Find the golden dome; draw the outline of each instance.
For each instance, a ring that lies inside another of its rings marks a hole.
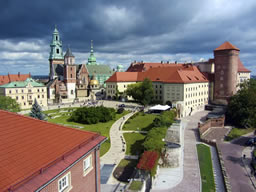
[[[98,80],[91,79],[93,80],[90,81],[90,85],[99,85],[99,84]]]

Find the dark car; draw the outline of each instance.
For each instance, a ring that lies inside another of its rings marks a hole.
[[[125,104],[120,104],[119,106],[120,108],[124,108],[125,106]]]
[[[247,146],[251,146],[256,144],[256,137],[252,138],[250,138],[250,139],[246,141],[245,145]]]

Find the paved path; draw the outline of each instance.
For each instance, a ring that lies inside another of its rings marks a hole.
[[[222,154],[224,162],[227,172],[229,176],[229,180],[231,185],[232,192],[250,192],[255,191],[253,187],[249,176],[244,166],[242,159],[242,152],[245,148],[244,143],[248,140],[249,136],[243,136],[230,143],[228,142],[223,142],[218,144],[220,150]]]
[[[214,174],[214,178],[216,186],[216,192],[223,192],[225,191],[224,182],[223,180],[221,168],[219,162],[217,151],[215,147],[211,146],[209,146],[211,151],[211,155],[213,168]]]
[[[199,192],[201,187],[201,183],[199,166],[196,148],[196,143],[199,141],[197,128],[198,124],[199,123],[201,118],[207,115],[208,111],[201,111],[196,113],[191,116],[186,117],[182,119],[182,123],[186,124],[187,125],[185,129],[184,138],[184,165],[183,178],[181,182],[175,186],[169,186],[169,189],[161,190],[150,190],[153,192],[170,192],[188,192],[186,191],[193,192]],[[172,181],[167,181],[165,182],[170,182],[171,185]]]
[[[122,129],[121,129],[125,121],[131,117],[134,113],[129,113],[115,122],[112,126],[110,130],[111,146],[108,152],[103,156],[100,159],[101,164],[113,164],[117,165],[112,169],[115,170],[115,168],[119,163],[125,156],[126,145],[125,144],[123,141],[125,141],[122,134]],[[112,177],[112,173],[107,183],[110,184],[115,184],[119,183],[117,180]],[[122,137],[123,139],[123,140],[121,139]]]

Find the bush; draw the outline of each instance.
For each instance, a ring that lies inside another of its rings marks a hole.
[[[89,124],[95,124],[99,122],[107,122],[115,118],[115,110],[112,108],[108,108],[101,106],[99,107],[94,107],[86,108],[88,107],[79,108],[74,111],[69,119],[69,121],[72,121],[80,123]]]

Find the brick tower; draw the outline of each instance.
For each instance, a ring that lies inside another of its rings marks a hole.
[[[236,93],[237,87],[236,89],[237,83],[237,73],[238,69],[239,53],[240,50],[229,42],[226,42],[214,50],[215,70],[214,91],[214,102],[217,103],[223,104],[227,104],[229,98]]]
[[[64,81],[66,85],[67,89],[67,98],[71,99],[75,99],[76,97],[76,91],[75,93],[76,87],[76,71],[75,58],[72,53],[70,48],[68,48],[66,53],[64,57],[64,62],[65,60],[64,67]]]

